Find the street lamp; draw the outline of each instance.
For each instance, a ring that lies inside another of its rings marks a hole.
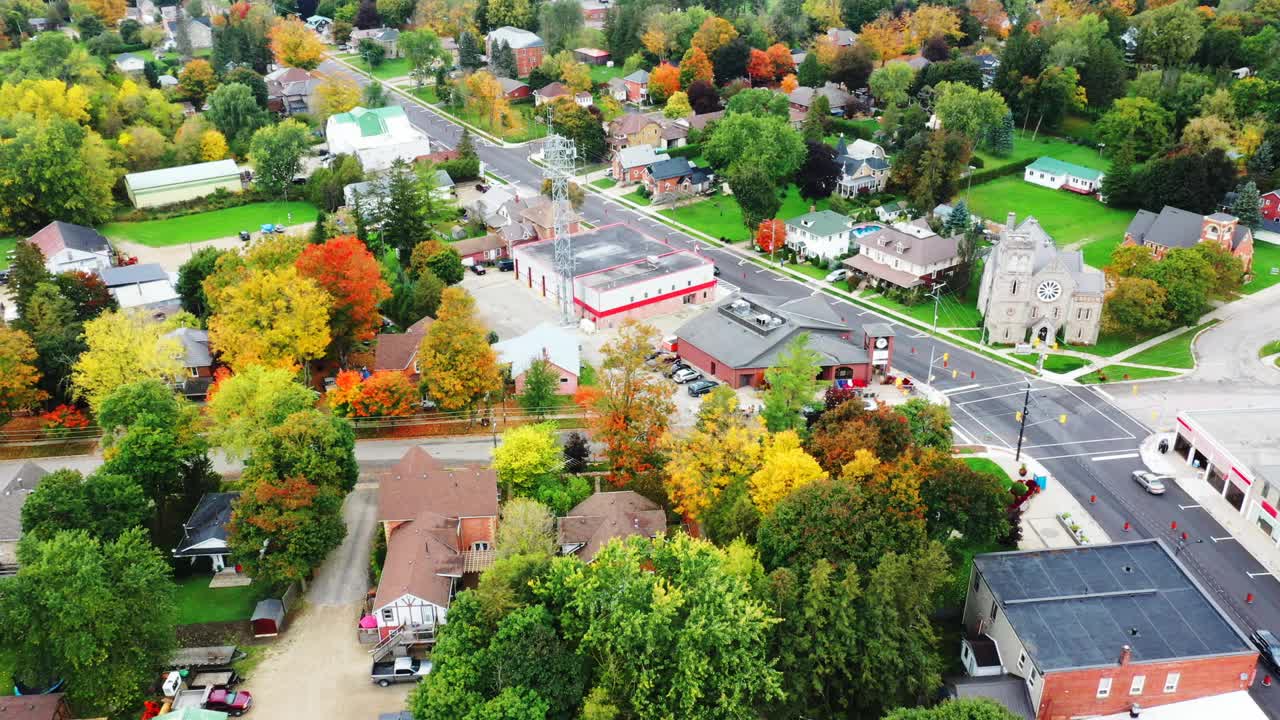
[[[1188,543],[1186,540],[1180,539],[1174,553],[1175,557],[1179,555],[1186,547]],[[1203,538],[1192,541],[1190,544],[1200,544],[1204,542]]]

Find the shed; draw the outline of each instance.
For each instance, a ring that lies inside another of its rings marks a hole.
[[[278,599],[266,599],[258,602],[251,618],[251,622],[255,638],[274,637],[283,629],[285,622],[285,611],[282,601]]]
[[[129,174],[125,176],[125,185],[129,199],[134,206],[140,208],[160,206],[207,196],[220,189],[235,193],[242,189],[240,172],[234,161],[228,159]]]

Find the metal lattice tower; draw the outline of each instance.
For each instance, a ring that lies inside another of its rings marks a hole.
[[[574,260],[568,227],[572,210],[569,197],[569,182],[574,173],[576,154],[575,142],[552,132],[547,138],[543,146],[544,178],[550,181],[554,224],[554,259],[556,272],[559,277],[559,290],[558,294],[561,311],[562,324],[571,325],[575,322],[573,295]]]

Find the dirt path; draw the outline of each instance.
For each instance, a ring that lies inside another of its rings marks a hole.
[[[166,271],[175,272],[197,251],[206,247],[216,247],[220,249],[232,249],[242,247],[244,244],[237,235],[194,243],[162,247],[156,247],[120,240],[113,241],[117,248],[123,253],[137,257],[139,263],[159,263]],[[306,222],[289,225],[289,234],[310,234],[314,222]],[[261,233],[255,231],[253,235],[255,242]]]

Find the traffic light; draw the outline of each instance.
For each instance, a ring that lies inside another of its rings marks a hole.
[[[1067,416],[1064,412],[1064,414],[1060,414],[1059,418],[1059,422],[1060,424],[1065,425],[1067,421]]]
[[[1015,420],[1019,422],[1021,422],[1023,418],[1023,414],[1020,410],[1015,413]]]

